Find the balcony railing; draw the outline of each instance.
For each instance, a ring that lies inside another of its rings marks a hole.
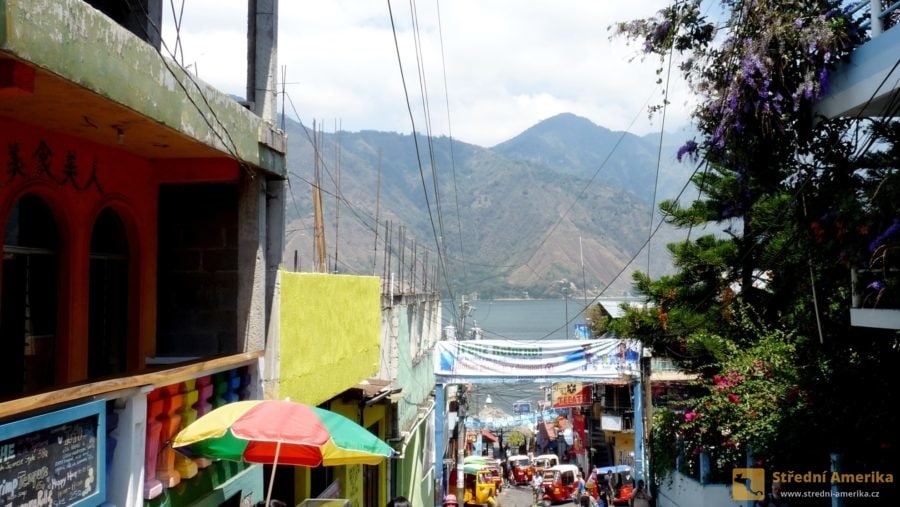
[[[900,14],[900,1],[894,2],[887,2],[883,0],[864,0],[849,4],[851,8],[850,12],[867,18],[862,24],[863,28],[869,31],[869,35],[873,38],[879,36],[886,30],[896,25],[898,20],[898,14]]]

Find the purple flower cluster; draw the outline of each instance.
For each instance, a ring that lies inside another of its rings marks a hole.
[[[900,218],[895,218],[891,225],[870,243],[869,248],[870,252],[873,252],[883,245],[887,244],[887,243],[896,239],[900,239]]]
[[[884,290],[886,288],[886,284],[882,281],[881,280],[877,280],[872,282],[867,285],[867,288],[870,289],[878,291]]]
[[[694,0],[661,10],[655,17],[619,24],[617,30],[643,43],[643,52],[663,55],[671,48],[688,54],[689,59],[681,67],[694,91],[700,95],[700,105],[693,114],[704,137],[686,143],[678,149],[677,158],[680,163],[686,156],[695,161],[699,157],[701,147],[706,158],[730,169],[738,159],[750,155],[741,148],[747,146],[745,135],[764,143],[777,138],[788,144],[797,133],[797,116],[789,113],[804,110],[828,91],[830,71],[835,63],[852,48],[857,38],[852,32],[858,25],[847,10],[835,7],[839,2],[808,2],[790,3],[724,0],[724,4],[740,22],[731,25],[723,41],[716,48],[705,36],[705,21],[698,8],[699,0]]]
[[[668,37],[672,24],[669,19],[665,19],[655,28],[653,35],[653,41],[657,43],[663,41]]]
[[[677,158],[678,162],[681,162],[683,157],[687,155],[690,161],[696,161],[698,153],[698,144],[693,140],[689,140],[677,150]]]

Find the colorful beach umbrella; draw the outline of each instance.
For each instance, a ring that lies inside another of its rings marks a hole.
[[[363,427],[340,414],[313,406],[286,400],[252,400],[226,404],[204,415],[178,433],[172,443],[173,447],[188,447],[190,454],[219,459],[263,464],[294,465],[313,467],[355,464],[377,464],[394,455],[394,449]]]
[[[363,427],[340,414],[316,407],[287,400],[252,400],[226,404],[204,415],[179,432],[173,440],[172,446],[176,448],[186,447],[191,454],[220,459],[272,465],[265,503],[270,504],[276,465],[294,465],[311,467],[362,464],[375,465],[395,454],[392,448]]]

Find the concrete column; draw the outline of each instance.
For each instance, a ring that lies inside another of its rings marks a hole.
[[[266,243],[266,181],[257,173],[254,177],[245,177],[240,184],[238,212],[238,263],[237,346],[238,353],[265,349],[265,321],[266,256],[263,250]]]
[[[265,244],[265,321],[266,331],[265,342],[266,352],[264,360],[260,365],[260,378],[263,396],[267,398],[281,398],[277,390],[280,366],[280,277],[279,270],[282,265],[284,243],[285,191],[285,182],[281,180],[269,180],[266,185],[265,200],[266,221]]]
[[[870,37],[878,37],[883,31],[883,22],[881,17],[882,13],[882,0],[870,0]]]
[[[139,391],[132,395],[115,401],[119,420],[117,428],[114,432],[117,440],[113,461],[115,465],[110,471],[110,479],[107,485],[107,498],[109,503],[119,506],[138,506],[144,504],[143,494],[146,441],[147,393]]]
[[[247,99],[253,112],[265,120],[270,121],[274,124],[277,117],[276,85],[277,65],[277,56],[278,0],[248,0],[248,22]]]
[[[711,466],[709,455],[705,452],[701,452],[699,456],[700,478],[700,483],[703,485],[710,484]]]
[[[634,465],[635,479],[645,479],[644,444],[644,416],[643,389],[640,374],[633,385],[634,407]]]
[[[446,424],[446,407],[445,390],[443,384],[435,384],[435,411],[434,440],[435,490],[435,506],[441,506],[443,499],[443,462],[445,450],[445,439],[444,432]]]
[[[843,507],[844,503],[842,498],[839,496],[840,488],[840,484],[837,482],[831,482],[831,495],[832,493],[831,504],[832,507]],[[830,453],[830,473],[841,473],[841,455],[838,453]]]

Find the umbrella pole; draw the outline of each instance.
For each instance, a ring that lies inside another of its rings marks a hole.
[[[266,500],[266,507],[270,507],[271,496],[274,482],[275,474],[281,446],[280,440],[276,445],[276,449],[271,472]]]

